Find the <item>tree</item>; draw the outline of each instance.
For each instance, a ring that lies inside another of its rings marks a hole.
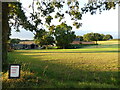
[[[112,35],[108,34],[104,36],[103,39],[104,40],[108,40],[113,39]]]
[[[54,42],[55,44],[54,38],[52,36],[48,35],[46,35],[45,38],[45,43],[46,41],[45,45],[53,45]]]
[[[80,41],[83,41],[83,36],[76,36],[76,39]]]
[[[2,60],[3,70],[6,70],[8,66],[7,58],[8,44],[8,42],[7,44],[11,31],[11,27],[15,27],[13,28],[17,30],[15,31],[19,31],[19,26],[21,25],[25,28],[32,27],[27,19],[27,17],[25,15],[24,11],[22,10],[21,3],[16,2],[12,3],[14,2],[2,2]]]
[[[41,31],[38,31],[34,38],[35,39],[35,43],[39,44],[41,46],[45,45],[46,47],[47,50],[48,45],[53,45],[54,42],[55,44],[54,38],[51,36],[53,35],[51,35],[47,32],[44,30],[45,31],[39,30]]]
[[[5,71],[5,67],[6,68],[8,63],[7,60],[7,47],[8,49],[7,45],[8,33],[9,29],[8,18],[8,11],[9,11],[8,7],[8,3],[2,3],[2,63],[3,67],[2,67]],[[3,19],[4,19],[4,20],[3,21]]]
[[[96,41],[96,45],[98,40],[99,41],[101,39],[101,35],[98,33],[88,33],[83,36],[83,37],[85,41]]]
[[[104,34],[100,34],[101,36],[100,37],[100,41],[101,41],[105,40],[103,39],[105,35]]]
[[[20,39],[11,39],[10,42],[12,44],[18,44],[20,41]]]
[[[62,23],[59,25],[58,24],[54,30],[54,34],[56,41],[56,45],[59,46],[59,47],[64,49],[65,48],[74,40],[76,36],[74,32],[70,30],[72,30],[72,27],[67,25],[68,24]]]

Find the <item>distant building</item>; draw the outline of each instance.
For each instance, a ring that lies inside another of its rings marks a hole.
[[[95,42],[91,42],[79,41],[74,41],[70,44],[95,44]]]
[[[81,41],[74,41],[70,44],[81,44]]]
[[[35,41],[22,41],[18,44],[16,44],[12,45],[12,48],[15,49],[37,49],[38,47],[38,45],[33,42]]]
[[[89,42],[80,42],[83,44],[95,44],[95,42],[91,42],[93,41]]]

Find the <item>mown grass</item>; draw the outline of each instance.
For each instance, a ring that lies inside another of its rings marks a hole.
[[[17,80],[11,80],[7,78],[7,73],[3,74],[3,87],[16,88],[20,88],[24,87],[31,88],[117,88],[119,87],[118,82],[118,48],[115,46],[106,48],[96,47],[77,49],[60,49],[40,50],[17,50],[8,54],[9,62],[10,63],[14,63],[21,64],[22,68],[21,74],[21,78]]]

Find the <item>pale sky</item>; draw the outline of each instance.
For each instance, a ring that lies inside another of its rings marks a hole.
[[[118,38],[118,8],[114,9],[116,10],[111,9],[110,11],[104,11],[100,14],[98,13],[94,15],[90,15],[90,13],[85,14],[82,16],[82,20],[81,21],[83,25],[82,26],[80,29],[77,29],[73,28],[73,31],[75,31],[76,35],[83,35],[87,33],[93,32],[105,34],[111,34],[114,38]],[[15,32],[15,30],[12,30],[12,33],[11,38],[18,38],[23,40],[27,39],[32,40],[34,36],[32,33],[32,32],[24,30],[25,29],[21,29],[21,32]],[[23,7],[28,8],[28,6],[31,0],[21,0],[22,4],[23,2]],[[88,0],[81,0],[81,6],[85,4],[82,3],[86,3],[84,2]],[[67,23],[68,21],[71,25],[71,21],[70,23],[69,18],[67,18]]]

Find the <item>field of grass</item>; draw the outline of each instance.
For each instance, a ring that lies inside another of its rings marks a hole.
[[[112,39],[114,40],[102,41],[98,41],[98,44],[110,44],[108,45],[113,44],[120,44],[120,39],[118,40],[116,40]]]
[[[118,83],[118,49],[117,44],[113,44],[109,43],[105,44],[100,46],[101,45],[95,46],[90,48],[86,47],[78,49],[59,49],[39,50],[17,50],[13,52],[8,53],[8,57],[9,61],[10,64],[14,63],[21,64],[22,68],[21,73],[21,78],[17,80],[7,79],[7,74],[9,73],[4,73],[3,76],[3,87],[16,88],[28,87],[35,88],[116,88],[119,86]]]

